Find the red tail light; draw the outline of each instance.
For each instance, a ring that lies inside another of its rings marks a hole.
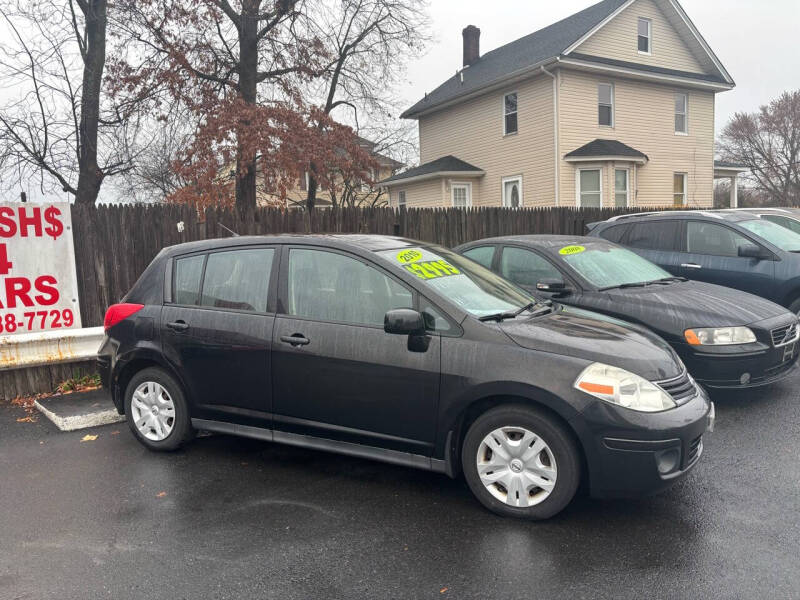
[[[142,309],[145,305],[128,303],[123,303],[121,304],[116,304],[109,307],[104,318],[104,330],[107,330]]]

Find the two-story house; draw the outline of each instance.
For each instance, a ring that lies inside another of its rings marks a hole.
[[[463,30],[463,68],[401,115],[418,121],[421,165],[380,182],[389,189],[391,206],[555,206],[588,207],[689,205],[712,206],[714,171],[714,118],[716,93],[732,89],[735,82],[676,0],[605,0],[563,20],[481,56],[479,49],[480,30],[472,25]]]

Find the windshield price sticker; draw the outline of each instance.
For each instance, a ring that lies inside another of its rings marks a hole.
[[[397,256],[397,260],[402,264],[406,264],[418,261],[422,258],[422,254],[419,250],[408,249],[400,252]]]
[[[437,261],[429,261],[405,265],[405,268],[411,273],[423,279],[432,279],[451,276],[460,274],[460,271],[442,259]]]
[[[577,245],[571,245],[560,249],[559,254],[562,255],[572,255],[582,253],[587,249],[583,246]]]

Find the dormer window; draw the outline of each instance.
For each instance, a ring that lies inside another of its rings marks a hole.
[[[517,98],[517,93],[515,92],[504,95],[504,135],[508,135],[517,133],[518,129]]]
[[[652,23],[651,19],[643,18],[638,18],[638,52],[642,54],[651,54]]]

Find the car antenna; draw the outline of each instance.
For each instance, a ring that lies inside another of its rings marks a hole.
[[[221,223],[218,223],[218,226],[222,228],[233,235],[235,237],[240,237],[240,235],[234,231],[227,227]]]

